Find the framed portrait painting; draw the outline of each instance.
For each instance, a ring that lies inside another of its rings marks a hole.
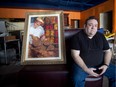
[[[29,12],[26,14],[25,27],[23,41],[22,51],[21,64],[26,65],[44,64],[62,64],[66,63],[65,54],[64,36],[63,23],[63,11],[46,11],[44,12]]]

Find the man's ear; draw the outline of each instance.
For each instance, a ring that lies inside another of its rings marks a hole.
[[[84,29],[86,27],[85,23],[84,25]]]

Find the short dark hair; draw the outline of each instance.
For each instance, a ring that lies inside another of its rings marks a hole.
[[[85,21],[85,25],[87,25],[87,22],[90,20],[95,19],[98,23],[98,19],[94,16],[92,16],[88,17]]]

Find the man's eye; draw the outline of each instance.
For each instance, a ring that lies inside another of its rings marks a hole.
[[[95,25],[95,27],[98,27],[98,25]]]
[[[93,26],[90,24],[88,24],[88,26]]]

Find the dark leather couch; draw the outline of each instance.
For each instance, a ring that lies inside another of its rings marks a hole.
[[[71,87],[70,76],[70,66],[72,59],[70,53],[70,38],[80,30],[78,29],[66,29],[64,32],[65,41],[66,49],[66,59],[67,63],[65,64],[48,65],[32,65],[24,66],[22,70],[19,72],[19,76],[17,77],[19,77],[18,81],[21,87],[23,86],[28,87]]]

